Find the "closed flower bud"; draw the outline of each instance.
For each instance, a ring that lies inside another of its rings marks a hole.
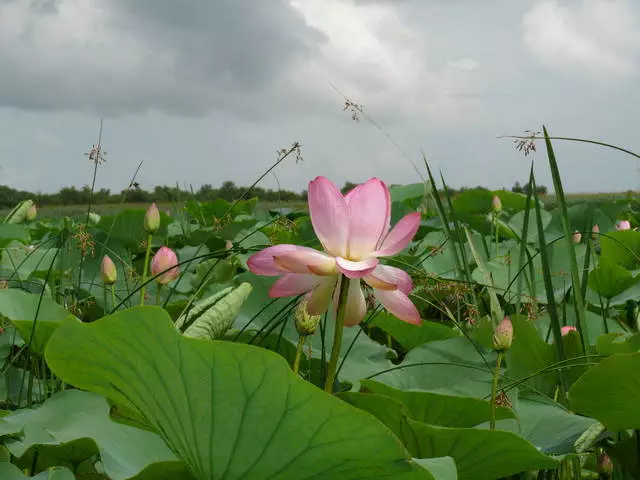
[[[561,329],[561,335],[564,336],[568,335],[571,331],[577,331],[576,327],[574,326],[563,326]]]
[[[617,231],[618,230],[630,230],[631,228],[631,226],[630,221],[626,220],[619,220],[616,226]]]
[[[580,243],[582,236],[580,232],[576,231],[575,231],[572,236],[572,240],[574,244],[576,244]]]
[[[299,335],[304,336],[314,335],[321,318],[319,315],[310,315],[307,310],[307,300],[303,300],[298,305],[294,314],[295,326]]]
[[[594,239],[598,236],[600,232],[598,224],[595,224],[592,228],[592,238],[594,238]]]
[[[101,276],[102,280],[105,285],[113,285],[117,280],[117,270],[115,265],[109,256],[105,255],[102,260],[101,265]]]
[[[101,216],[93,212],[90,212],[88,216],[89,220],[89,221],[92,225],[96,225],[100,222],[101,218]]]
[[[37,215],[37,208],[35,204],[32,204],[28,210],[27,210],[25,218],[28,222],[34,221]]]
[[[144,228],[148,233],[152,234],[157,232],[160,226],[160,215],[157,206],[154,201],[148,208],[145,215],[144,222]]]
[[[167,284],[176,279],[179,275],[178,259],[174,251],[167,247],[163,246],[157,252],[152,259],[150,267],[151,272],[158,284]]]
[[[493,346],[496,351],[504,351],[508,350],[511,346],[513,338],[513,327],[510,318],[506,315],[503,320],[497,326],[494,331],[493,338]]]
[[[500,198],[496,195],[494,195],[492,201],[492,208],[495,213],[499,213],[502,209],[502,204]]]

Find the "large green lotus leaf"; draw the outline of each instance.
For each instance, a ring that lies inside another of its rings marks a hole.
[[[569,396],[571,408],[578,413],[590,416],[596,419],[611,430],[640,429],[640,409],[638,409],[637,400],[640,396],[640,378],[637,374],[640,369],[640,352],[630,354],[619,354],[608,357],[592,368],[576,381],[569,391]]]
[[[491,419],[491,402],[475,398],[454,396],[421,391],[402,391],[381,383],[370,380],[365,380],[361,384],[367,392],[395,399],[404,406],[408,415],[415,420],[429,424],[448,427],[473,427]],[[496,407],[496,419],[516,418],[513,411],[504,407]]]
[[[16,289],[5,289],[0,291],[0,314],[8,318],[15,326],[24,340],[34,352],[42,354],[49,339],[52,334],[65,319],[80,321],[58,304],[48,297],[24,292]]]
[[[427,469],[433,476],[436,480],[458,480],[457,470],[454,459],[450,457],[439,457],[441,458],[417,459],[412,459],[417,463]]]
[[[527,237],[526,239],[527,243],[538,243],[538,233],[536,216],[535,216],[532,210],[529,214],[527,229]],[[525,212],[521,211],[511,217],[508,224],[517,234],[520,238],[522,235],[524,224]],[[545,210],[541,210],[541,215],[543,230],[549,224],[552,218],[552,214]]]
[[[640,232],[632,230],[627,230],[623,231],[615,231],[600,235],[601,252],[601,256],[628,269],[637,269],[640,265]]]
[[[628,270],[607,257],[604,256],[600,258],[597,268],[589,272],[588,281],[588,285],[592,290],[606,299],[611,299],[628,289],[639,281],[640,277],[636,277]]]
[[[526,396],[519,399],[517,406],[518,428],[517,432],[540,450],[548,454],[559,455],[573,453],[573,446],[576,440],[588,429],[593,425],[597,423],[594,419],[574,414],[568,411],[559,404],[547,398],[539,396]]]
[[[150,465],[159,462],[178,462],[176,457],[159,436],[151,432],[116,423],[109,418],[110,406],[104,398],[93,393],[76,390],[67,390],[52,396],[36,409],[26,409],[15,411],[2,419],[0,432],[10,430],[21,430],[24,434],[18,438],[5,439],[3,443],[18,460],[19,465],[31,466],[33,461],[34,453],[38,453],[38,465],[41,469],[47,466],[47,459],[55,465],[62,460],[76,464],[99,453],[106,474],[114,480],[121,480],[133,478]],[[185,473],[184,467],[180,466],[180,472]],[[173,476],[177,479],[183,477]]]
[[[245,301],[235,322],[235,327],[241,329],[249,325],[254,328],[265,328],[267,332],[272,327],[285,338],[295,345],[299,336],[295,328],[292,310],[284,317],[278,315],[292,299],[271,299],[268,295],[269,289],[275,281],[275,277],[260,277],[248,272],[237,276],[236,281],[250,283],[254,289],[249,298]],[[359,380],[394,367],[389,358],[395,355],[393,350],[374,341],[370,338],[358,327],[346,327],[344,331],[341,352],[341,366],[338,376],[340,380],[350,382],[357,390]],[[322,337],[322,332],[319,327],[310,340],[313,358],[322,358],[323,346],[325,353],[325,358],[329,358],[331,351],[334,332],[334,322],[329,316],[324,331],[324,344]],[[277,321],[269,323],[275,317]]]
[[[620,353],[632,353],[640,351],[640,333],[634,333],[612,332],[598,337],[596,341],[596,348],[599,355],[607,356]]]
[[[424,321],[419,325],[410,324],[400,320],[396,317],[386,313],[380,313],[375,316],[369,325],[379,328],[390,335],[406,350],[410,350],[422,344],[432,341],[460,337],[459,333],[451,328],[435,322],[428,321]]]
[[[492,352],[486,352],[479,346],[474,345],[466,338],[454,338],[446,340],[434,341],[419,346],[409,352],[400,365],[396,366],[391,370],[372,377],[377,381],[401,390],[421,390],[450,395],[455,395],[480,398],[487,398],[491,391],[492,373],[496,360],[496,354]]]
[[[505,431],[468,428],[449,428],[433,426],[408,418],[401,403],[389,397],[367,394],[350,393],[342,394],[342,398],[375,416],[391,429],[403,442],[411,454],[416,458],[451,457],[455,460],[459,480],[493,480],[534,468],[553,468],[557,466],[557,462],[539,451],[532,445],[518,435]]]
[[[12,464],[8,463],[0,463],[0,478],[3,480],[76,480],[76,478],[72,471],[64,467],[55,467],[42,472],[35,476],[25,476],[19,468]]]
[[[143,243],[147,241],[148,237],[148,233],[144,230],[144,224],[145,210],[137,210],[128,209],[120,211],[116,216],[103,216],[97,226],[105,232],[109,232],[109,238],[121,242],[133,251],[144,251]],[[167,226],[175,220],[161,211],[160,214],[160,225],[158,230],[155,235],[160,237],[167,234]]]
[[[33,274],[39,274],[42,278],[50,268],[55,269],[58,248],[37,248],[32,251],[26,248],[24,244],[16,241],[13,241],[3,248],[0,263],[0,268],[10,273],[11,278],[18,280],[25,281]]]
[[[29,239],[29,232],[23,225],[3,223],[0,226],[0,249],[6,246],[13,241],[17,241],[24,244],[28,243]]]
[[[524,379],[557,362],[557,357],[555,347],[545,342],[541,337],[536,327],[535,323],[520,315],[515,315],[511,317],[513,328],[513,340],[511,348],[507,352],[507,372],[509,379],[516,380]],[[524,384],[529,386],[538,391],[551,395],[559,380],[557,370],[552,370],[528,379]]]
[[[235,343],[194,339],[179,335],[166,311],[156,307],[136,307],[101,319],[91,324],[65,323],[57,330],[47,348],[46,359],[55,374],[67,383],[104,395],[127,408],[137,409],[162,436],[169,446],[189,467],[194,476],[202,480],[225,479],[251,479],[330,478],[334,479],[387,478],[417,473],[406,452],[395,437],[370,416],[321,391],[294,375],[282,357],[263,349]]]

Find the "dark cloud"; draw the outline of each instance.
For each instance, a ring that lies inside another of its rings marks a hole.
[[[0,78],[0,105],[28,109],[59,110],[78,110],[104,115],[153,110],[188,115],[199,115],[214,110],[251,108],[257,95],[269,99],[274,83],[301,59],[309,58],[324,39],[323,35],[306,25],[301,15],[283,0],[242,2],[233,0],[203,1],[142,0],[134,2],[122,0],[88,2],[83,9],[70,0],[14,0],[0,4],[0,62],[3,66],[3,74]]]

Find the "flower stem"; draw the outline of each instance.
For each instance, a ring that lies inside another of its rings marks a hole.
[[[504,353],[501,351],[499,351],[497,356],[496,367],[494,371],[492,386],[491,399],[491,411],[490,430],[495,430],[496,418],[496,399],[501,365],[503,358]]]
[[[335,318],[336,320],[334,331],[334,340],[327,372],[324,389],[327,393],[332,393],[335,379],[338,361],[342,343],[347,298],[349,287],[349,281],[346,277],[342,276],[339,281],[340,283],[340,288]]]
[[[300,335],[298,341],[295,359],[294,362],[292,369],[293,369],[294,374],[298,374],[299,370],[299,367],[303,349],[305,343],[305,339],[306,337],[302,335]]]
[[[115,286],[113,283],[111,286],[112,310],[115,309],[116,305]]]
[[[161,296],[162,284],[158,284],[157,286],[156,297],[156,305],[161,305]]]
[[[145,259],[143,268],[142,285],[140,292],[141,297],[140,300],[140,306],[144,305],[145,297],[145,284],[147,280],[147,276],[149,261],[151,246],[152,240],[152,236],[153,235],[149,234],[147,240]]]

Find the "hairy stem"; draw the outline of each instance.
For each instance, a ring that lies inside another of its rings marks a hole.
[[[332,393],[336,374],[337,365],[342,343],[347,298],[349,286],[349,281],[346,277],[342,276],[340,280],[338,303],[337,305],[335,319],[334,340],[331,353],[324,389],[327,393]]]
[[[504,353],[499,350],[496,362],[496,367],[494,371],[493,378],[491,396],[491,411],[490,430],[495,430],[496,418],[496,399],[501,365],[503,358]]]
[[[143,269],[142,285],[140,292],[140,306],[144,305],[146,285],[149,264],[149,260],[152,240],[152,236],[153,235],[149,234],[147,240],[145,259]]]
[[[300,362],[306,337],[302,335],[300,335],[298,340],[296,354],[292,369],[295,374],[298,374]]]

